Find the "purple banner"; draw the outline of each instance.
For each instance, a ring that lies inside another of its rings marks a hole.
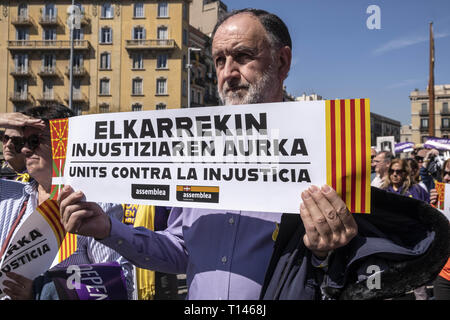
[[[121,266],[115,261],[110,263],[105,263],[85,265],[72,265],[65,268],[55,268],[49,271],[57,289],[60,299],[64,300],[66,299],[70,300],[74,299],[81,300],[128,300],[126,287],[126,283]]]
[[[440,150],[450,150],[450,139],[438,138],[430,138],[424,143],[424,147],[426,148],[430,148]]]
[[[401,143],[396,143],[394,149],[395,153],[408,152],[413,151],[413,149],[415,145],[413,142],[403,142]]]

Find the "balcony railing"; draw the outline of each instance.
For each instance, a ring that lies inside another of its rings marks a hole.
[[[69,40],[8,40],[8,49],[13,50],[70,50],[71,45]],[[84,50],[89,49],[89,40],[74,40],[74,50]]]
[[[33,96],[30,93],[26,92],[13,92],[11,93],[10,94],[10,100],[13,102],[18,103],[22,103],[33,102],[34,100]]]
[[[148,40],[142,39],[134,39],[132,40],[126,40],[126,48],[129,49],[138,50],[147,49],[175,49],[176,45],[175,40],[171,39],[152,39]]]
[[[18,77],[31,77],[33,76],[31,70],[28,66],[17,66],[13,68],[13,70],[9,73],[13,76]]]
[[[11,23],[14,25],[19,26],[29,26],[34,24],[32,18],[27,15],[20,15],[15,18],[13,18]]]
[[[53,92],[44,92],[37,100],[42,104],[48,103],[59,102],[60,102],[59,96]]]
[[[54,77],[59,76],[59,73],[56,67],[52,66],[42,66],[39,72],[37,73],[42,77]]]
[[[87,70],[82,66],[73,66],[73,73],[72,73],[74,77],[82,77],[86,75],[87,75]],[[68,65],[66,68],[65,74],[68,76],[70,76],[70,68]]]
[[[58,16],[51,14],[42,14],[39,20],[39,23],[42,25],[56,25],[59,23]]]
[[[420,110],[419,113],[420,116],[428,116],[429,115],[429,111],[427,110]]]
[[[89,100],[85,94],[81,92],[73,92],[72,101],[74,103],[82,103],[87,104]],[[64,99],[68,102],[69,101],[69,97],[67,94]]]

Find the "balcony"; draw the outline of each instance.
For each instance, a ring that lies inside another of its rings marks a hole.
[[[20,15],[14,18],[13,17],[11,23],[16,26],[30,26],[34,25],[32,18],[27,15]]]
[[[447,107],[447,109],[443,109],[440,111],[440,115],[443,116],[450,116],[450,111]]]
[[[83,77],[87,75],[87,70],[82,66],[73,66],[73,74],[72,72],[73,77]],[[65,72],[66,76],[70,77],[70,68],[68,65]]]
[[[160,50],[175,49],[176,45],[175,40],[171,39],[155,39],[149,40],[139,39],[136,39],[132,40],[126,40],[126,49],[131,50]]]
[[[34,98],[30,93],[26,92],[11,92],[10,95],[9,99],[14,103],[34,103]]]
[[[44,92],[37,100],[39,101],[41,105],[56,103],[59,103],[60,101],[59,96],[56,94],[52,92]]]
[[[428,132],[429,130],[429,126],[420,126],[420,132]]]
[[[59,21],[58,16],[51,14],[42,14],[39,20],[39,23],[44,26],[54,26],[59,24]]]
[[[15,77],[33,77],[33,75],[31,71],[31,69],[26,66],[16,66],[18,67],[14,67],[10,74]]]
[[[89,103],[89,99],[88,98],[84,93],[80,92],[73,92],[72,101],[73,103],[80,104],[87,104]],[[65,101],[69,102],[69,96],[67,95],[66,94]]]
[[[419,113],[420,116],[428,116],[429,115],[429,111],[427,110],[420,110]]]
[[[44,77],[59,77],[59,72],[56,67],[52,66],[42,66],[39,72],[38,73],[39,76]]]
[[[11,50],[22,50],[20,51],[27,50],[70,50],[71,47],[70,40],[9,40],[8,43],[8,49]],[[90,47],[89,40],[74,40],[74,50],[88,50]]]

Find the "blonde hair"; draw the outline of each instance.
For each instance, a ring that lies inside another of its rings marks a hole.
[[[408,160],[400,159],[393,159],[390,164],[388,170],[392,170],[392,167],[396,164],[400,164],[401,168],[405,173],[402,186],[401,185],[402,189],[401,195],[407,192],[411,186],[412,185],[411,180],[411,169],[407,161]],[[384,180],[384,182],[382,188],[386,189],[393,184],[390,178],[390,174],[389,171],[388,172],[388,174]]]

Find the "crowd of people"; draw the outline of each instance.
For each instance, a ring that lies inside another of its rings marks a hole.
[[[394,156],[392,152],[388,151],[383,151],[377,152],[375,148],[372,148],[371,161],[371,165],[373,177],[372,182],[372,186],[391,192],[414,198],[436,206],[438,201],[438,194],[435,187],[435,181],[439,182],[450,183],[450,158],[446,159],[438,150],[420,147],[416,148],[407,157],[403,152],[402,158]],[[415,289],[414,293],[416,300],[426,300],[432,297],[439,300],[446,300],[450,299],[450,257],[446,264],[434,282],[433,291],[432,296],[426,291],[426,285]]]
[[[65,261],[55,267],[116,261],[121,267],[126,280],[128,297],[142,299],[173,298],[172,282],[175,274],[186,274],[189,299],[323,299],[336,297],[371,277],[360,265],[371,265],[376,261],[384,275],[389,273],[390,266],[400,260],[405,266],[425,256],[430,266],[420,280],[409,275],[407,285],[413,288],[423,286],[434,274],[434,268],[441,269],[449,252],[430,255],[425,254],[436,249],[448,250],[448,244],[432,245],[448,241],[448,232],[437,232],[441,224],[438,210],[421,211],[436,218],[437,223],[425,226],[418,224],[414,214],[399,213],[401,221],[408,221],[410,234],[395,231],[384,219],[386,211],[355,217],[335,190],[327,185],[310,187],[302,192],[299,201],[299,214],[181,208],[164,208],[129,204],[97,203],[86,201],[84,194],[66,185],[59,194],[57,202],[62,224],[67,232],[78,235],[77,250]],[[292,56],[292,41],[285,23],[275,15],[259,9],[242,9],[224,15],[217,24],[212,36],[212,54],[217,73],[219,97],[224,105],[283,102],[283,83],[289,73]],[[23,113],[0,114],[0,126],[6,129],[3,139],[8,179],[0,179],[0,234],[1,256],[15,227],[51,195],[52,159],[48,120],[73,116],[68,108],[59,105],[32,108]],[[390,192],[392,202],[410,197],[433,203],[436,199],[433,183],[426,174],[431,174],[431,168],[422,170],[423,164],[431,161],[431,156],[424,157],[418,173],[425,186],[418,184],[417,170],[412,173],[408,161],[395,159],[388,153],[381,152],[374,155],[376,177],[373,184]],[[10,299],[60,299],[59,293],[47,272],[33,280],[9,271],[4,291]],[[393,297],[392,282],[386,282],[384,290],[376,292],[377,297]],[[444,270],[435,286],[445,293],[447,275]],[[378,210],[385,205],[376,201],[380,195],[374,192],[373,209]],[[25,174],[29,175],[29,180],[13,181]],[[367,286],[366,297],[374,297]],[[450,176],[442,170],[444,182]],[[363,291],[359,289],[351,292],[355,296]],[[293,254],[287,263],[285,259],[288,254]]]

